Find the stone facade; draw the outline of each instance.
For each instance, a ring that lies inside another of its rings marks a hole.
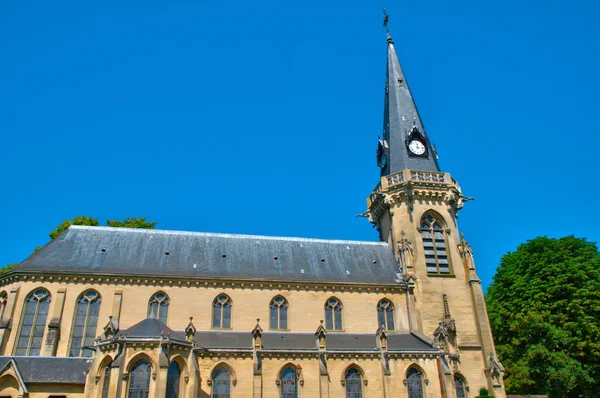
[[[439,171],[435,152],[416,116],[411,133],[399,131],[407,126],[406,115],[418,115],[391,41],[388,37],[385,132],[377,153],[383,176],[368,199],[366,216],[377,227],[382,243],[307,240],[81,227],[73,227],[0,279],[0,397],[82,397],[105,398],[170,397],[260,398],[364,397],[453,398],[474,397],[482,386],[490,389],[496,398],[505,398],[502,365],[497,361],[480,281],[476,273],[472,250],[457,228],[457,216],[467,199],[451,175]],[[424,150],[413,159],[407,148],[417,139]],[[278,296],[285,302],[285,312],[273,309]],[[423,165],[423,169],[393,169],[398,165]],[[272,316],[284,325],[273,327]]]

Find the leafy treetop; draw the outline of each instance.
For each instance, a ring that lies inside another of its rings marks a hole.
[[[558,239],[539,237],[520,245],[515,252],[505,254],[485,298],[498,354],[506,369],[505,385],[509,394],[548,394],[550,398],[589,397],[600,397],[600,257],[596,244],[573,236]]]

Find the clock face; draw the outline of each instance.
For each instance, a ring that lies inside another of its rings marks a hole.
[[[414,140],[409,143],[409,148],[411,152],[417,155],[422,155],[424,154],[426,150],[425,146],[422,142],[417,140]]]

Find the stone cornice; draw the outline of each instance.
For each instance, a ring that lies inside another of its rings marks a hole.
[[[300,290],[309,291],[381,293],[385,294],[396,293],[403,293],[407,285],[401,281],[396,285],[345,283],[326,283],[306,281],[299,282],[285,281],[228,280],[226,281],[217,279],[185,277],[162,277],[142,275],[86,274],[85,273],[20,271],[16,269],[0,277],[0,286],[5,286],[13,283],[22,282],[57,283],[123,285],[132,285],[166,287],[194,287],[238,289]]]

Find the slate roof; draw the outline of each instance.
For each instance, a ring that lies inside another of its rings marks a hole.
[[[218,331],[197,331],[194,340],[199,346],[210,350],[227,349],[252,349],[252,335],[248,332]],[[290,350],[294,351],[303,350],[318,350],[316,336],[312,333],[280,332],[264,332],[262,336],[262,350]],[[377,351],[377,341],[378,337],[374,334],[329,333],[326,338],[327,351]],[[393,334],[388,334],[388,351],[439,351],[413,334]]]
[[[86,377],[85,373],[92,362],[93,358],[50,357],[49,357],[0,356],[0,370],[12,359],[14,360],[25,384],[38,383],[69,384],[85,384]]]
[[[42,272],[47,273],[68,271],[89,274],[99,274],[230,279],[300,281],[376,284],[402,284],[399,267],[388,243],[256,236],[104,227],[71,226],[68,230],[39,250],[15,268],[14,272]]]
[[[168,337],[174,340],[179,340],[186,341],[185,333],[181,332],[177,332],[172,330],[159,320],[154,318],[147,318],[126,329],[118,332],[117,337],[138,338],[159,338],[163,336]]]
[[[427,135],[422,121],[397,55],[392,38],[388,35],[388,42],[386,88],[384,111],[384,138],[387,142],[389,147],[388,166],[382,171],[382,175],[389,175],[405,169],[429,171],[440,171],[433,147]],[[414,126],[426,139],[428,157],[419,157],[409,156],[406,141]]]

